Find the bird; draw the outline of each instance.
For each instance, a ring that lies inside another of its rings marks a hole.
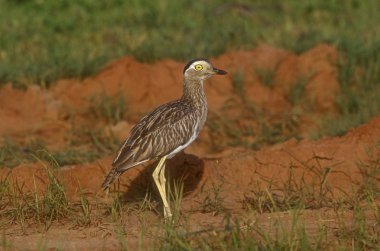
[[[169,102],[158,107],[143,117],[130,131],[128,136],[119,149],[112,163],[112,167],[108,174],[105,178],[102,187],[108,194],[109,187],[122,173],[131,168],[148,161],[155,160],[159,160],[157,165],[154,170],[152,175],[163,203],[164,218],[172,218],[172,212],[168,200],[166,191],[165,164],[166,160],[171,158],[191,144],[198,136],[206,121],[208,108],[206,96],[204,90],[204,81],[214,75],[224,75],[228,72],[214,67],[208,59],[202,58],[196,58],[188,62],[183,69],[183,88],[182,95],[179,99]]]

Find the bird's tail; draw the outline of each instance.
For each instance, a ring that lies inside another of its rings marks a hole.
[[[112,168],[106,177],[103,183],[102,184],[102,189],[104,190],[108,190],[111,183],[112,184],[115,180],[115,179],[119,177],[121,173],[122,172],[117,171],[117,169],[116,168]]]

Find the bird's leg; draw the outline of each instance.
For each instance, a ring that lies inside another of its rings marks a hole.
[[[165,207],[164,196],[165,196],[162,190],[161,183],[159,177],[160,170],[162,165],[165,160],[164,158],[161,158],[152,175],[159,193],[164,205],[164,214],[166,218],[166,211]]]
[[[164,193],[166,198],[168,198],[166,194],[166,185],[165,170],[166,163],[163,163],[161,170],[159,174],[160,183],[162,187],[163,193]]]
[[[165,218],[171,217],[172,216],[171,214],[169,205],[165,194],[159,177],[162,167],[163,166],[167,156],[165,156],[161,158],[158,164],[153,173],[153,178],[155,182],[161,197],[164,205],[164,214]]]
[[[168,198],[166,199],[170,200],[170,197],[167,196],[166,191],[166,183],[165,172],[165,168],[166,164],[164,162],[163,164],[159,175],[160,181],[160,185],[161,183],[162,188],[165,198]],[[166,213],[170,219],[172,217],[172,213],[170,207],[166,208]]]

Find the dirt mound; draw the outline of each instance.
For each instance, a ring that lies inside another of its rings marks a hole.
[[[233,125],[243,131],[256,131],[260,133],[260,123],[278,123],[282,134],[292,137],[287,131],[301,128],[305,135],[314,129],[319,117],[335,111],[334,97],[339,91],[336,65],[337,51],[328,45],[321,45],[299,56],[287,51],[264,45],[250,51],[229,53],[212,60],[218,67],[226,69],[230,74],[225,77],[217,77],[210,80],[205,85],[210,111],[210,120],[218,124],[225,123]],[[60,80],[48,90],[33,85],[25,91],[12,89],[9,85],[0,90],[0,137],[27,141],[34,138],[43,138],[51,149],[64,146],[66,141],[70,139],[70,133],[74,127],[87,127],[94,124],[104,129],[106,125],[91,115],[92,98],[104,96],[116,97],[123,94],[128,111],[124,118],[133,124],[144,114],[160,104],[179,97],[182,90],[182,70],[184,63],[167,60],[152,64],[139,63],[131,57],[125,57],[109,65],[97,75],[83,80]],[[219,141],[227,141],[226,128],[215,130],[209,125],[198,141],[198,153],[206,153],[212,151],[212,141],[218,139],[217,145],[231,146],[231,144]],[[221,114],[228,115],[229,120],[220,122]],[[295,121],[294,128],[284,129]],[[293,116],[300,113],[299,110],[304,110],[305,114]],[[253,134],[251,142],[258,136]],[[282,126],[284,119],[288,124]],[[208,129],[216,133],[210,134]],[[127,132],[120,135],[121,139]]]
[[[270,180],[274,183],[282,184],[289,176],[289,171],[294,172],[295,177],[303,177],[304,181],[311,182],[313,178],[322,179],[328,170],[328,180],[338,191],[347,193],[351,192],[352,184],[359,184],[363,176],[358,166],[358,161],[365,163],[370,158],[369,154],[375,147],[380,136],[380,115],[365,125],[352,130],[344,137],[328,139],[324,139],[317,141],[303,141],[299,143],[293,140],[258,151],[244,150],[235,150],[221,157],[200,159],[192,154],[181,154],[168,162],[168,171],[174,179],[185,177],[185,187],[190,192],[190,196],[197,196],[201,194],[197,189],[209,187],[216,183],[222,183],[230,188],[225,190],[234,197],[240,191],[247,191],[252,184],[265,183]],[[98,195],[102,193],[100,186],[105,174],[111,165],[112,158],[99,159],[96,163],[83,164],[64,167],[60,170],[55,170],[69,197],[77,195],[80,190],[88,194]],[[0,179],[7,177],[15,183],[24,184],[25,192],[32,192],[36,190],[43,192],[48,182],[48,169],[43,163],[22,165],[12,169],[0,168]],[[133,197],[135,192],[139,191],[144,193],[151,181],[151,174],[156,162],[130,170],[121,177],[123,186],[121,190]]]
[[[253,50],[229,53],[211,60],[216,66],[230,72],[226,77],[215,77],[207,81],[205,87],[209,105],[209,117],[207,125],[195,143],[167,163],[167,173],[173,182],[183,181],[184,189],[181,212],[189,215],[193,231],[209,225],[220,226],[224,219],[220,212],[227,212],[231,215],[242,215],[246,207],[252,207],[261,214],[255,219],[265,225],[274,214],[268,209],[268,203],[277,204],[281,212],[281,205],[303,202],[308,211],[304,214],[310,226],[318,223],[312,216],[316,210],[330,220],[333,214],[321,209],[331,207],[334,200],[346,201],[348,197],[355,197],[365,184],[379,179],[377,172],[373,172],[379,165],[372,160],[379,154],[378,140],[380,136],[380,116],[340,137],[311,141],[307,139],[310,132],[317,129],[321,117],[336,113],[335,96],[340,92],[337,74],[337,52],[335,48],[322,44],[300,55],[266,45],[260,46]],[[10,187],[16,187],[15,194],[42,196],[53,181],[61,184],[70,202],[75,203],[82,200],[85,193],[98,218],[92,220],[92,226],[73,229],[67,221],[65,226],[54,226],[42,236],[31,228],[21,231],[16,227],[7,229],[8,233],[16,242],[21,234],[29,234],[29,240],[44,238],[51,240],[46,247],[55,248],[68,241],[58,237],[62,234],[70,236],[71,248],[94,248],[100,244],[116,250],[119,239],[108,222],[104,227],[104,219],[115,213],[109,208],[116,202],[104,195],[99,186],[110,167],[115,149],[109,146],[111,141],[104,141],[99,130],[107,136],[113,135],[122,141],[127,135],[132,125],[144,114],[160,104],[179,97],[181,93],[182,71],[184,63],[166,60],[151,64],[140,63],[129,56],[107,65],[98,75],[82,80],[65,79],[59,81],[49,89],[33,86],[25,90],[17,90],[8,85],[0,88],[0,141],[13,140],[21,145],[34,140],[42,140],[49,151],[60,151],[74,148],[86,152],[99,148],[94,158],[82,164],[66,164],[58,168],[53,168],[45,160],[32,163],[24,163],[12,168],[0,167],[0,181],[8,180]],[[156,163],[150,163],[134,168],[122,175],[118,187],[123,202],[133,206],[153,189],[151,174]],[[137,247],[141,226],[158,223],[160,211],[153,209],[144,215],[144,221],[132,210],[127,212],[128,240]],[[111,117],[109,110],[119,112],[116,117]],[[144,207],[157,208],[149,204],[144,200]],[[97,241],[102,237],[108,244]],[[283,217],[290,221],[290,215]]]
[[[25,91],[7,86],[1,89],[0,124],[0,137],[25,141],[35,138],[42,138],[50,149],[58,149],[65,146],[74,127],[98,127],[110,130],[121,139],[126,137],[131,126],[140,116],[159,104],[179,97],[181,93],[182,69],[183,63],[167,60],[150,65],[138,62],[129,56],[108,65],[96,76],[82,80],[60,80],[48,90],[33,85]],[[335,112],[334,96],[339,92],[336,64],[337,54],[335,48],[325,45],[320,45],[298,56],[288,51],[271,47],[267,45],[263,45],[253,50],[230,53],[211,60],[219,67],[227,70],[230,74],[225,77],[216,77],[209,80],[205,86],[210,108],[210,119],[215,119],[216,123],[226,123],[231,122],[232,126],[226,128],[226,131],[236,126],[237,130],[241,128],[250,128],[259,131],[258,123],[275,121],[285,118],[280,114],[291,114],[294,109],[305,102],[291,100],[290,94],[293,87],[298,85],[306,91],[298,98],[315,103],[313,116],[318,116],[319,112]],[[121,93],[125,94],[128,107],[127,122],[119,122],[113,125],[90,115],[91,98],[97,95],[106,95],[114,97]],[[208,154],[213,145],[218,144],[223,146],[225,131],[215,129],[209,123],[198,141],[188,151],[200,157],[214,156]],[[79,168],[66,167],[75,177],[64,178],[65,180],[75,182],[94,191],[92,186],[100,182],[97,177],[93,182],[82,180],[80,169],[93,168],[91,172],[100,177],[104,172],[100,168],[108,169],[110,165],[110,157],[99,161],[97,165],[86,164]],[[36,164],[27,164],[14,169],[15,176],[22,177],[24,171],[29,178],[42,165]],[[243,135],[249,144],[255,141],[260,132],[253,135]],[[298,121],[309,120],[310,115],[305,113],[305,119],[297,118]],[[316,143],[305,143],[313,150]],[[225,115],[229,117],[229,121],[221,120]],[[265,113],[270,114],[269,118],[259,115]],[[69,193],[75,193],[76,189],[72,190],[68,188]],[[260,112],[252,115],[252,109]],[[304,125],[295,125],[305,130]],[[229,155],[228,151],[218,155]],[[212,165],[212,160],[204,165]],[[259,151],[254,155],[260,155]]]
[[[349,197],[355,198],[364,185],[374,178],[379,180],[380,176],[372,177],[373,165],[373,157],[379,154],[378,141],[380,137],[380,115],[365,125],[352,130],[344,137],[320,140],[313,142],[306,141],[298,142],[294,140],[258,151],[234,150],[223,157],[201,159],[196,156],[182,153],[167,162],[167,173],[173,182],[180,180],[184,182],[184,195],[181,208],[182,213],[188,215],[194,232],[212,226],[221,228],[223,220],[221,212],[226,212],[237,217],[243,216],[246,205],[255,205],[263,199],[263,190],[270,194],[281,207],[280,200],[294,199],[290,193],[298,193],[305,194],[308,207],[302,215],[302,219],[305,223],[309,234],[316,234],[318,224],[327,224],[330,229],[337,228],[336,213],[330,207],[333,200],[344,201]],[[67,195],[71,201],[77,201],[83,193],[92,201],[111,205],[112,203],[99,188],[105,173],[111,163],[111,158],[104,158],[94,163],[63,167],[61,170],[55,170],[55,176],[63,186]],[[100,244],[116,250],[118,245],[117,237],[111,234],[109,228],[89,227],[77,230],[67,227],[57,226],[42,235],[31,232],[27,235],[31,241],[41,238],[48,240],[46,245],[53,248],[60,247],[82,248],[89,247],[97,249]],[[0,169],[0,179],[7,177],[12,184],[23,184],[21,192],[34,194],[36,190],[42,194],[49,184],[48,172],[53,171],[40,164],[18,166],[13,169]],[[151,175],[156,163],[131,169],[122,176],[119,187],[124,203],[135,203],[143,198],[147,190],[153,189]],[[290,227],[292,218],[287,212],[263,213],[251,218],[269,231],[278,222],[274,219],[279,219]],[[144,225],[137,214],[128,214],[128,247],[137,247],[139,234]],[[157,216],[144,214],[150,225],[157,224]],[[368,222],[373,223],[376,217],[371,210],[365,212]],[[344,216],[346,224],[352,224],[352,213],[345,212]],[[10,239],[17,243],[18,237],[17,233]],[[68,239],[59,238],[64,232]],[[213,197],[217,203],[213,202]],[[316,212],[319,216],[315,217]]]

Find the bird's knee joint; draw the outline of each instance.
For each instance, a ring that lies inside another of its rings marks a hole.
[[[152,177],[156,180],[158,180],[158,176],[159,177],[156,171],[154,171],[152,175]]]

